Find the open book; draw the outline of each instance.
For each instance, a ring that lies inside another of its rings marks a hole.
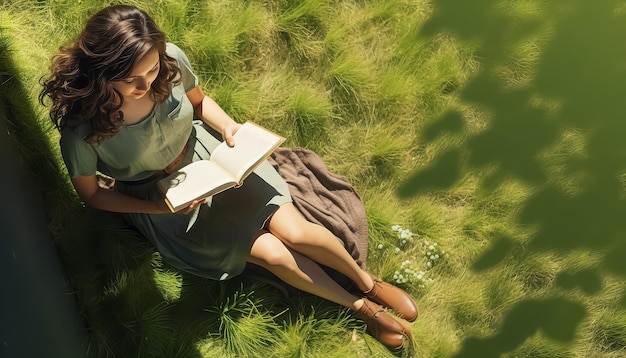
[[[247,176],[270,155],[277,148],[284,142],[285,138],[251,122],[245,122],[234,135],[235,146],[230,147],[224,142],[220,143],[212,153],[210,159],[196,161],[189,164],[157,182],[157,186],[164,198],[171,211],[175,212],[189,205],[195,200],[200,200],[214,195],[229,188],[241,185]]]

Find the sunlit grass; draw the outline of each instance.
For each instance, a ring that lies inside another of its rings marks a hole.
[[[330,5],[324,1],[308,0],[288,2],[281,1],[277,3],[276,15],[274,23],[278,36],[281,40],[279,43],[279,48],[285,51],[286,59],[293,58],[295,66],[300,62],[306,63],[320,59],[324,52],[323,44],[321,40],[326,30],[324,20],[334,11]]]
[[[301,87],[295,87],[293,93],[287,98],[286,115],[285,119],[289,123],[293,123],[297,140],[301,145],[310,149],[318,151],[321,149],[319,144],[326,142],[326,131],[328,127],[327,122],[333,119],[333,107],[326,93],[316,92],[313,86],[307,87],[303,86]]]
[[[287,138],[286,146],[310,148],[319,154],[332,172],[347,177],[364,201],[369,227],[368,270],[392,282],[404,264],[423,275],[413,281],[398,283],[417,298],[422,315],[412,326],[417,346],[405,354],[420,357],[449,357],[459,350],[468,337],[488,337],[498,332],[506,315],[523,299],[565,295],[585,304],[589,312],[573,345],[554,344],[539,331],[506,357],[619,357],[626,351],[626,333],[619,304],[626,302],[620,277],[603,277],[596,281],[604,252],[575,251],[560,255],[551,251],[528,253],[536,226],[519,224],[520,209],[535,189],[527,181],[502,175],[494,163],[467,163],[467,138],[492,130],[494,110],[466,103],[459,93],[485,70],[508,93],[524,92],[533,82],[543,46],[551,39],[552,29],[548,25],[518,42],[507,44],[506,55],[486,64],[472,40],[462,45],[451,33],[440,33],[427,40],[418,34],[435,9],[431,2],[418,0],[352,1],[260,1],[128,0],[150,12],[168,35],[168,39],[185,49],[204,88],[237,121],[255,120]],[[50,225],[59,246],[89,336],[87,346],[90,356],[201,356],[380,357],[393,356],[338,306],[306,296],[287,299],[270,286],[244,279],[220,284],[189,276],[169,266],[133,231],[109,229],[93,233],[87,224],[72,221],[81,206],[67,179],[57,147],[58,136],[37,100],[40,77],[46,73],[50,55],[79,32],[86,17],[109,2],[101,0],[0,1],[0,45],[10,50],[2,54],[2,94],[18,115],[11,127],[20,151],[41,180],[41,190],[47,198]],[[587,131],[568,127],[534,158],[546,172],[548,183],[574,198],[590,175],[571,167],[588,156]],[[537,1],[503,1],[493,10],[513,25],[545,20],[544,4]],[[527,105],[531,110],[552,115],[563,105],[558,98],[543,98],[537,93]],[[441,173],[435,180],[422,180],[414,195],[401,197],[399,189],[415,172]],[[391,227],[400,225],[415,234],[404,244]],[[428,253],[432,244],[447,254],[430,266]]]
[[[307,316],[300,314],[294,314],[295,318],[284,322],[284,326],[280,333],[278,340],[283,343],[277,346],[273,353],[276,356],[307,357],[319,356],[330,357],[341,357],[349,356],[355,352],[355,346],[358,342],[345,343],[353,339],[353,334],[351,324],[352,319],[346,314],[339,316],[337,320],[316,319],[316,314],[314,310]]]

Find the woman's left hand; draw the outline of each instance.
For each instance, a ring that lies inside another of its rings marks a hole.
[[[200,205],[204,204],[206,203],[206,199],[200,199],[202,200],[197,200],[193,201],[190,205],[177,211],[177,213],[180,213],[187,214],[191,212]]]
[[[241,124],[234,122],[233,123],[228,125],[224,127],[222,135],[227,144],[232,148],[235,144],[233,136],[241,126]]]

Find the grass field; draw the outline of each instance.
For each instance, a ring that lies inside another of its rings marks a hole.
[[[169,37],[188,54],[205,91],[238,121],[253,120],[289,138],[285,145],[315,150],[333,172],[347,177],[362,197],[368,216],[370,234],[368,264],[371,271],[413,293],[422,311],[413,326],[415,346],[400,357],[622,357],[626,352],[626,239],[626,149],[626,108],[621,103],[626,77],[626,6],[619,0],[592,2],[580,0],[564,2],[487,0],[483,1],[421,0],[201,0],[126,1],[148,10]],[[85,349],[94,357],[382,357],[394,356],[364,332],[364,327],[341,308],[305,294],[286,299],[273,287],[244,278],[218,283],[189,276],[170,267],[134,231],[86,227],[82,208],[68,181],[56,145],[58,137],[37,100],[40,77],[46,73],[50,55],[77,34],[87,16],[112,1],[84,0],[0,0],[0,37],[4,96],[20,118],[11,125],[17,144],[36,175],[46,203],[48,224],[56,239],[88,333]]]

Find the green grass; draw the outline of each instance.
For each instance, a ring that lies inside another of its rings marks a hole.
[[[316,150],[332,172],[348,177],[364,201],[369,222],[369,270],[393,282],[406,260],[419,277],[399,284],[416,297],[422,314],[412,325],[416,346],[400,355],[420,357],[619,357],[626,351],[624,274],[624,235],[626,152],[622,149],[626,128],[620,98],[626,75],[622,61],[626,53],[619,44],[626,33],[625,8],[616,0],[588,6],[583,0],[562,7],[538,1],[455,2],[416,0],[271,0],[265,1],[131,0],[151,13],[171,40],[186,50],[204,88],[238,121],[253,120],[289,138],[286,145]],[[242,277],[221,283],[193,277],[168,266],[134,231],[90,225],[70,185],[56,146],[58,138],[37,100],[39,78],[46,73],[49,58],[61,44],[76,36],[88,14],[111,2],[102,0],[0,0],[0,27],[2,95],[18,118],[9,127],[18,147],[37,178],[47,209],[46,213],[88,333],[87,348],[91,356],[174,357],[268,356],[289,357],[393,357],[341,308],[307,294],[287,299],[271,286]],[[405,244],[391,228],[397,224],[414,234]],[[428,267],[430,244],[447,253]]]

